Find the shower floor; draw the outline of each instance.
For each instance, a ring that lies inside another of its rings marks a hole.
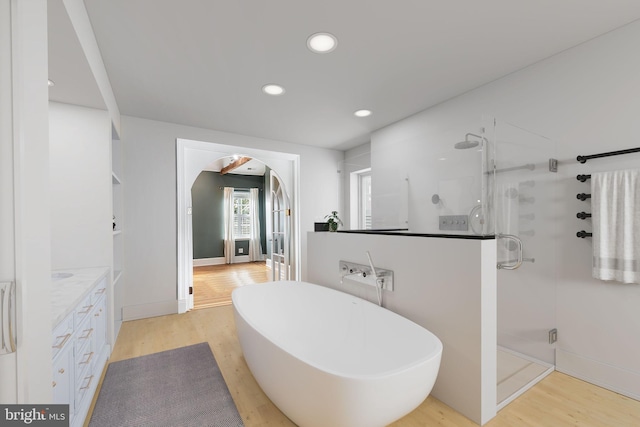
[[[528,357],[502,347],[498,347],[497,358],[497,398],[498,410],[501,409],[554,370],[553,366]]]

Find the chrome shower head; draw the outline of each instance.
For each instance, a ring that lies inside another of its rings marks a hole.
[[[465,136],[465,140],[460,142],[455,143],[454,146],[455,149],[468,149],[476,147],[480,144],[480,141],[474,140],[469,140],[469,137],[472,136],[478,138],[482,140],[487,140],[483,137],[472,133],[467,133]]]
[[[472,141],[464,140],[466,141],[457,142],[454,146],[455,149],[467,149],[476,147],[480,144],[479,143],[478,141]]]

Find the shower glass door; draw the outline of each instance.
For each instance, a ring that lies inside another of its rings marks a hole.
[[[555,156],[555,146],[549,139],[508,123],[494,122],[495,150],[489,163],[493,170],[493,206],[492,213],[497,241],[498,276],[498,332],[498,391],[497,402],[506,404],[528,385],[540,379],[550,372],[555,363],[555,344],[549,341],[556,324],[555,313],[557,259],[556,248],[557,233],[554,227],[554,205],[556,201],[557,174],[550,170]],[[522,244],[521,265],[515,269],[507,269],[516,265],[519,257],[519,240]]]

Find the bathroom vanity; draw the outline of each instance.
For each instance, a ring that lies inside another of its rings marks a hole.
[[[52,312],[53,404],[69,404],[70,427],[82,426],[110,352],[107,340],[107,287],[110,270],[109,266],[93,268],[53,271],[52,276]]]

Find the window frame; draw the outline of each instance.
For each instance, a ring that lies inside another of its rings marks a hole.
[[[371,197],[372,175],[372,168],[364,168],[350,173],[349,194],[349,205],[350,209],[349,222],[351,229],[358,229],[363,230],[368,229],[372,229],[371,215],[372,205]]]
[[[234,213],[233,218],[234,240],[248,240],[251,236],[251,218],[252,213],[251,210],[249,192],[241,190],[235,190],[233,194],[233,211]],[[238,212],[238,208],[246,213]],[[242,233],[244,227],[247,233]],[[243,202],[239,203],[240,199]]]

